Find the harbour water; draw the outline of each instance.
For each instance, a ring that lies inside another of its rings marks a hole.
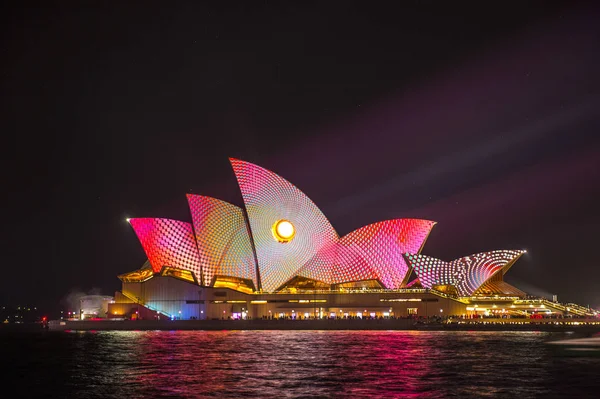
[[[3,366],[3,392],[13,392],[9,397],[108,398],[180,397],[185,398],[458,398],[494,397],[507,398],[600,398],[600,358],[558,357],[546,342],[571,337],[576,338],[576,334],[539,332],[433,331],[133,331],[59,332],[38,331],[25,333],[0,333],[0,354]]]

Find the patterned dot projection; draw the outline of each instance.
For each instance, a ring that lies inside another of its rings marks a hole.
[[[333,270],[339,259],[339,239],[325,244],[322,248],[297,271],[293,274],[299,276],[323,282],[327,284],[332,284],[333,278],[332,276]]]
[[[227,202],[206,196],[188,195],[187,198],[192,217],[198,247],[205,285],[210,285],[215,276],[229,276],[250,279],[254,282],[255,287],[258,287],[254,255],[246,222],[244,218],[242,209]]]
[[[310,260],[324,247],[337,242],[338,236],[328,220],[313,202],[301,191],[286,180],[274,173],[256,165],[236,159],[230,159],[239,185],[246,208],[257,255],[262,289],[268,292],[274,291],[293,276],[306,262]],[[292,241],[282,243],[274,239],[271,229],[274,223],[282,219],[290,221],[297,231]]]
[[[340,245],[348,252],[352,252],[358,256],[352,257],[359,260],[346,259],[334,270],[334,283],[360,280],[365,279],[360,276],[365,274],[364,267],[365,263],[375,274],[384,287],[391,289],[397,289],[401,287],[408,276],[409,268],[402,255],[407,252],[418,253],[423,245],[435,223],[431,221],[418,219],[395,219],[371,224],[358,229],[341,238]],[[361,257],[364,262],[360,262]]]
[[[409,264],[413,267],[423,287],[430,288],[435,285],[441,285],[450,284],[455,286],[460,296],[470,296],[483,284],[495,274],[503,269],[507,270],[525,251],[517,250],[498,250],[470,255],[450,262],[446,262],[438,259],[422,255],[417,255],[409,253],[405,254],[405,258]]]
[[[331,284],[353,281],[377,279],[388,289],[401,288],[409,269],[403,257],[404,252],[419,252],[435,222],[416,219],[399,219],[375,223],[361,228],[340,239],[326,217],[307,196],[289,182],[274,173],[256,165],[235,159],[230,159],[241,189],[250,222],[255,243],[263,289],[267,291],[274,291],[287,281],[297,275]],[[274,222],[281,219],[291,220],[296,229],[296,235],[292,241],[283,244],[273,239],[271,230]]]
[[[188,270],[195,274],[197,279],[201,276],[200,258],[197,249],[192,227],[190,223],[170,219],[152,218],[134,218],[129,221],[140,241],[154,272],[156,273],[160,272],[163,266],[167,266],[181,269]]]
[[[409,268],[402,255],[408,251],[417,253],[423,245],[435,222],[417,219],[396,219],[376,223],[362,227],[341,238],[337,242],[324,246],[320,252],[300,269],[297,274],[305,277],[323,281],[330,284],[338,284],[347,282],[378,279],[386,289],[399,289],[408,275]]]
[[[367,261],[368,255],[364,257],[362,251],[341,244],[339,240],[324,247],[295,274],[304,277],[322,281],[328,284],[335,284],[352,281],[375,280],[379,278],[375,271]]]
[[[354,281],[375,280],[379,280],[379,276],[369,261],[369,252],[364,253],[359,247],[353,247],[349,245],[345,245],[344,238],[337,245],[336,257],[331,270],[331,284],[337,284]]]

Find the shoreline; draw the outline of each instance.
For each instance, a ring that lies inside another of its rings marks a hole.
[[[360,320],[351,319],[295,320],[272,320],[257,319],[253,320],[121,320],[67,321],[53,320],[48,323],[48,331],[139,331],[160,330],[164,331],[181,330],[199,330],[210,331],[233,330],[376,330],[423,331],[528,331],[561,332],[569,331],[591,333],[600,332],[600,320],[591,320],[583,321],[578,324],[559,324],[555,321],[551,322],[515,321],[511,322],[485,321],[472,322],[468,320],[457,323],[417,323],[411,319],[380,319],[372,320],[368,319]]]

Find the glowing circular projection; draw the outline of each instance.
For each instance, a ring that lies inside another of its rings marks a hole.
[[[272,228],[273,235],[276,240],[282,243],[286,243],[290,241],[294,238],[295,234],[295,228],[292,223],[287,220],[284,219],[276,221]]]

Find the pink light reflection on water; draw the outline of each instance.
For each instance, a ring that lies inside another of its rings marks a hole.
[[[299,397],[311,393],[320,397],[386,397],[400,393],[405,397],[429,397],[433,393],[425,391],[419,381],[431,372],[431,364],[434,358],[427,354],[426,342],[418,334],[389,332],[384,334],[368,332],[276,331],[245,332],[241,331],[199,332],[181,332],[167,334],[159,332],[143,335],[138,351],[140,363],[139,368],[147,371],[134,376],[138,384],[172,395],[196,395],[204,396]]]
[[[17,386],[25,386],[27,397],[41,397],[51,393],[53,397],[104,398],[142,397],[227,398],[384,398],[419,397],[425,398],[534,397],[594,397],[600,388],[597,372],[600,366],[600,358],[561,358],[555,356],[547,341],[573,337],[577,334],[513,332],[345,331],[100,331],[94,334],[74,331],[67,333],[30,335],[4,333],[0,342],[3,358],[11,367],[4,371],[5,379]]]

